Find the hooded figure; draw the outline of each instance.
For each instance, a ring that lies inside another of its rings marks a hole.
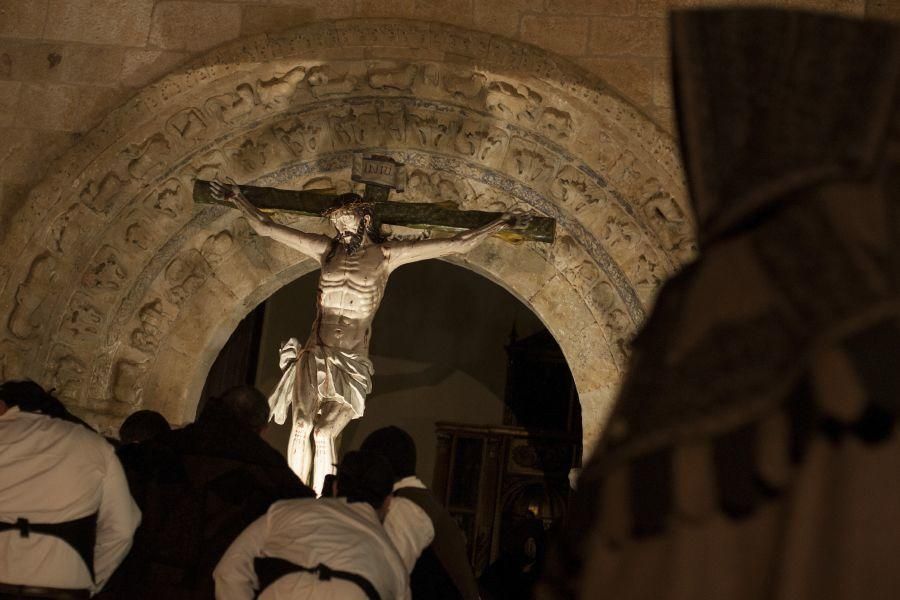
[[[652,316],[634,343],[632,363],[607,429],[582,475],[566,535],[545,578],[541,597],[674,600],[704,598],[814,600],[900,597],[900,511],[900,437],[895,428],[900,399],[900,30],[886,24],[805,13],[764,10],[706,10],[673,13],[672,26],[674,79],[684,163],[689,180],[700,249],[699,258],[663,287]]]

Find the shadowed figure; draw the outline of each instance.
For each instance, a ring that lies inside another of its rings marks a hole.
[[[125,475],[111,445],[69,412],[57,398],[32,381],[9,381],[0,384],[0,600],[39,599],[87,599],[102,589],[128,553],[135,530],[141,521],[141,514],[130,494]]]
[[[120,454],[132,493],[144,514],[143,526],[137,531],[132,551],[101,598],[140,600],[200,600],[214,597],[212,571],[226,549],[243,528],[266,511],[274,501],[290,498],[313,497],[313,491],[302,484],[290,469],[283,456],[260,437],[268,422],[268,404],[264,395],[253,387],[240,386],[208,399],[196,422],[185,427],[158,435],[147,442],[123,445]]]
[[[900,28],[886,24],[808,13],[768,10],[704,10],[672,13],[673,69],[682,147],[700,246],[699,258],[663,287],[651,316],[634,343],[630,368],[606,430],[582,474],[563,545],[553,556],[541,597],[561,598],[787,600],[840,600],[900,597],[900,572],[895,561],[900,547],[900,437],[895,426],[900,409],[900,91]]]
[[[395,426],[389,426],[377,430],[368,435],[361,445],[361,451],[383,456],[389,461],[394,475],[392,507],[384,522],[385,529],[401,556],[410,574],[410,584],[413,600],[478,600],[479,592],[467,555],[465,537],[453,517],[416,475],[416,448],[414,440],[407,432]]]
[[[171,430],[171,427],[163,415],[155,411],[145,409],[134,412],[125,419],[119,429],[119,441],[123,444],[127,444],[144,442]]]

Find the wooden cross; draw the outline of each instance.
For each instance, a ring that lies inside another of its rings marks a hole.
[[[364,199],[373,203],[379,221],[383,224],[451,232],[457,232],[481,227],[500,217],[502,213],[479,211],[462,211],[435,203],[410,203],[389,201],[388,197],[392,189],[402,193],[406,182],[405,166],[388,157],[378,156],[364,156],[356,154],[353,161],[352,180],[366,184]],[[294,191],[252,186],[239,186],[245,197],[255,206],[265,212],[283,212],[311,216],[322,216],[325,211],[334,205],[336,194],[317,191]],[[555,219],[535,216],[527,226],[519,229],[513,228],[500,232],[498,236],[509,241],[519,241],[523,240],[552,243],[555,237]],[[196,203],[221,205],[233,207],[229,202],[216,199],[211,192],[209,181],[196,180],[192,196]]]

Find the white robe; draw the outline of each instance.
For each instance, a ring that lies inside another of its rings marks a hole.
[[[425,511],[418,504],[406,498],[396,496],[392,498],[390,509],[384,520],[384,527],[406,565],[407,571],[411,573],[423,550],[433,542],[435,534],[433,523]],[[425,484],[415,476],[410,476],[397,481],[393,487],[394,492],[402,488],[411,488],[426,489]]]
[[[378,519],[376,511],[367,503],[349,503],[343,498],[287,500],[275,503],[266,514],[250,525],[230,546],[214,571],[217,600],[252,600],[259,585],[252,563],[256,557],[276,557],[303,567],[315,567],[322,563],[333,570],[347,571],[366,578],[375,588],[383,600],[406,600],[410,598],[408,575],[404,563]],[[260,600],[357,600],[366,600],[366,595],[356,584],[340,579],[320,580],[316,574],[301,572],[281,577],[260,595]]]
[[[45,587],[99,590],[128,553],[141,515],[131,496],[123,470],[111,445],[100,436],[80,425],[42,415],[24,412],[15,407],[0,416],[0,522],[13,523],[20,517],[36,523],[60,523],[99,513],[94,556],[96,583],[92,582],[87,566],[74,549],[67,543],[54,536],[35,534],[23,538],[17,529],[0,533],[0,582]]]

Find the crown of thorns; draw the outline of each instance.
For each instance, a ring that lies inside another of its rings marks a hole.
[[[325,210],[322,214],[327,218],[339,213],[352,213],[361,218],[365,216],[374,216],[374,204],[365,200],[357,194],[353,193],[346,193],[337,197],[334,205]]]

